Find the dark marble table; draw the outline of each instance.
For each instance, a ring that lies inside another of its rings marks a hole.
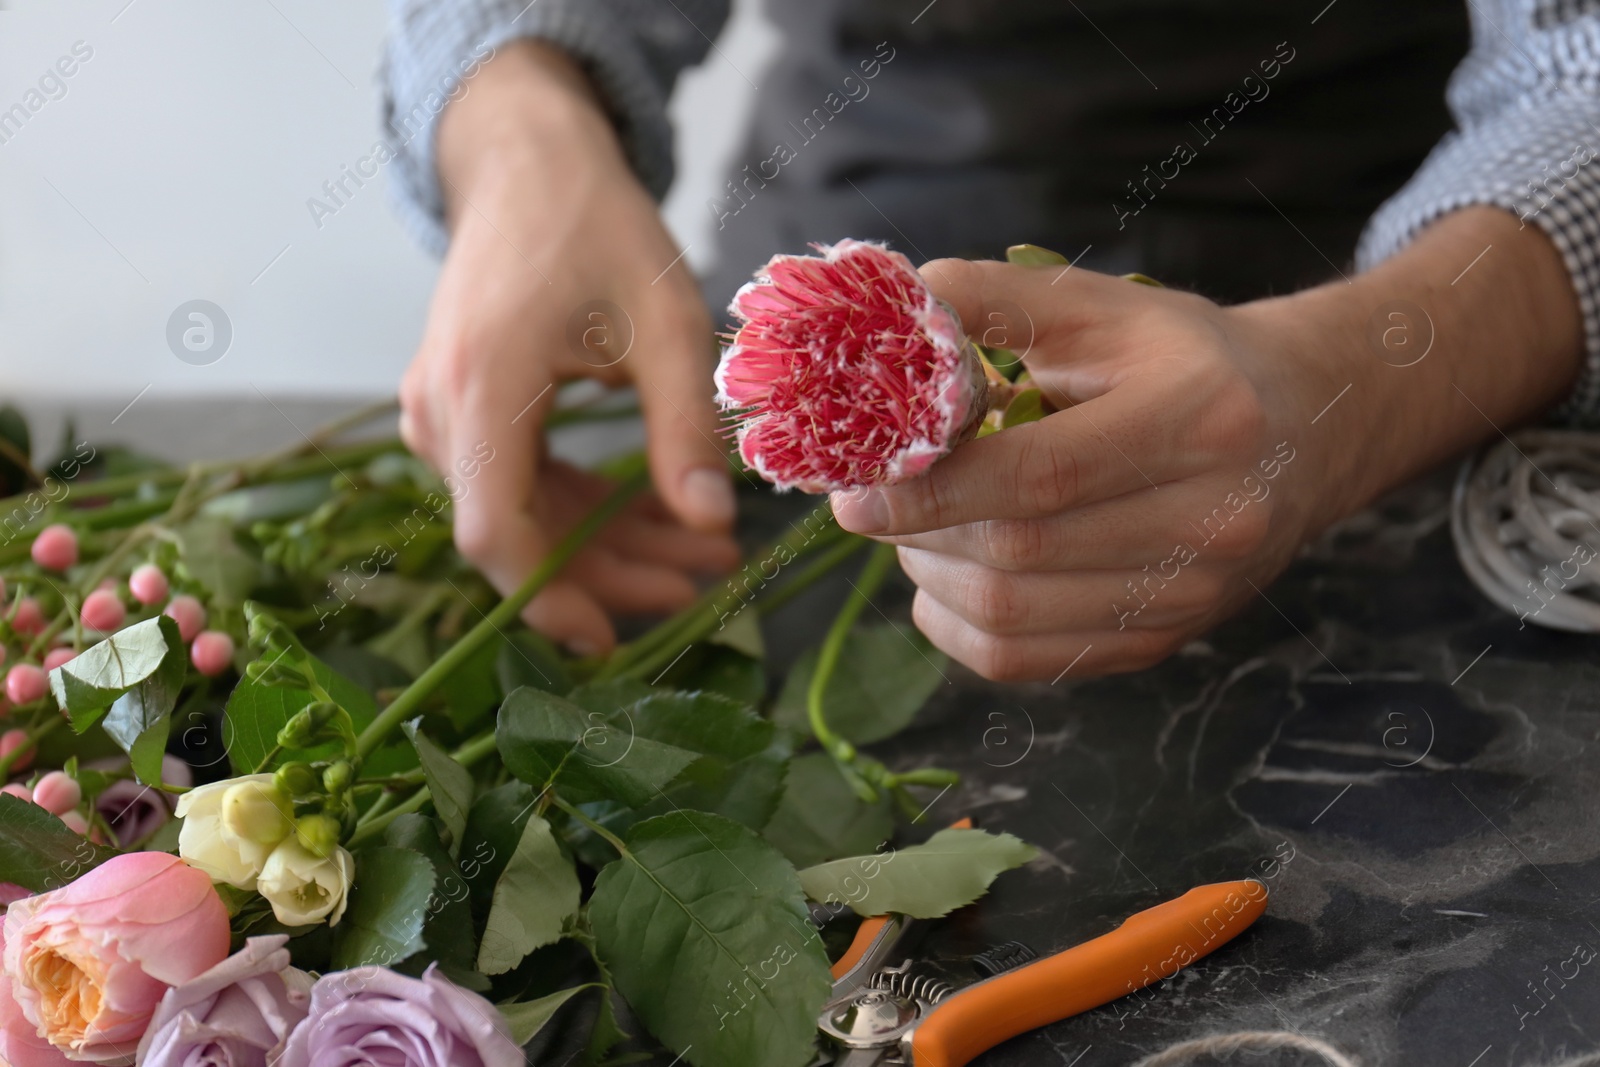
[[[877,750],[896,767],[931,762],[963,771],[965,782],[936,801],[928,821],[946,822],[967,814],[1040,845],[1044,855],[1029,868],[1003,876],[988,899],[934,928],[923,952],[954,959],[1012,937],[1048,952],[1105,932],[1127,915],[1205,882],[1260,876],[1272,890],[1267,914],[1238,940],[1144,994],[1017,1038],[976,1061],[984,1067],[1049,1064],[1122,1067],[1181,1040],[1239,1030],[1287,1030],[1324,1038],[1364,1065],[1533,1067],[1600,1048],[1600,641],[1520,625],[1479,596],[1456,564],[1446,517],[1448,478],[1441,474],[1327,535],[1244,613],[1158,668],[1131,676],[1023,686],[989,684],[956,667],[912,730]],[[1279,1052],[1192,1063],[1321,1064],[1300,1052]]]

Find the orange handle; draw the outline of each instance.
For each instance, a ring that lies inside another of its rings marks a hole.
[[[1199,886],[1180,897],[1134,915],[1110,933],[970,987],[938,1005],[916,1028],[912,1037],[913,1064],[917,1067],[962,1067],[983,1052],[1013,1036],[1097,1007],[1165,978],[1236,937],[1264,912],[1268,893],[1263,883],[1247,880]]]

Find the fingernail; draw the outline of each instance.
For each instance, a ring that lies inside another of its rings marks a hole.
[[[874,534],[886,530],[889,525],[889,515],[887,502],[882,493],[872,490],[838,491],[831,495],[830,502],[840,525],[853,532],[861,534]]]
[[[579,657],[591,657],[598,654],[600,648],[593,642],[584,638],[574,638],[565,643],[567,650],[573,655]]]
[[[683,487],[684,497],[688,508],[695,515],[709,524],[725,525],[731,523],[735,517],[736,505],[733,489],[725,473],[709,468],[698,468],[690,471],[684,478]]]

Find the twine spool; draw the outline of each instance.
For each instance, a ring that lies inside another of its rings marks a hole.
[[[1464,462],[1452,496],[1451,527],[1458,558],[1471,579],[1491,602],[1529,623],[1572,632],[1600,633],[1600,434],[1550,430],[1524,430]]]

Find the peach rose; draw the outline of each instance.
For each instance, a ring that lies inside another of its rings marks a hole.
[[[131,1063],[154,1010],[169,987],[189,982],[227,957],[230,937],[227,911],[207,875],[166,853],[138,852],[118,855],[64,887],[12,903],[6,911],[0,957],[8,986],[0,996],[0,1039],[7,1060],[20,1067],[52,1063],[41,1039],[68,1059],[120,1067]]]

